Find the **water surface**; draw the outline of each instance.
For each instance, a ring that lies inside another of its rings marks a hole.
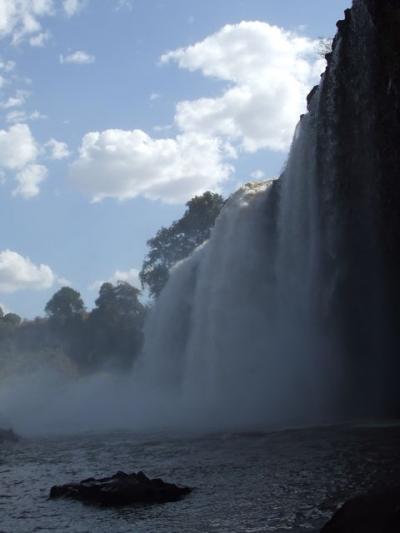
[[[3,445],[0,451],[0,532],[11,533],[42,531],[99,532],[171,533],[175,532],[198,533],[214,532],[239,533],[317,531],[344,500],[373,486],[389,484],[400,477],[400,427],[396,426],[352,426],[273,432],[212,434],[207,436],[167,434],[137,435],[128,433],[25,439],[15,445]],[[68,501],[48,501],[50,485],[80,480],[88,477],[112,475],[119,470],[129,472],[143,470],[147,475],[196,487],[192,494],[182,501],[161,505],[115,509],[99,509]]]

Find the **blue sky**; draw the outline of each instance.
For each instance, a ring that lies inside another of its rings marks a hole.
[[[294,126],[304,107],[305,94],[318,79],[323,63],[316,52],[318,38],[334,36],[335,24],[351,0],[133,0],[0,0],[0,206],[0,305],[29,318],[42,313],[46,301],[65,282],[79,290],[90,308],[100,281],[123,279],[134,281],[146,251],[146,241],[161,227],[180,217],[191,195],[210,189],[228,194],[244,181],[277,176],[284,165]]]

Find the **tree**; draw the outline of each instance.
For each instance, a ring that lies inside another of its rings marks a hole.
[[[224,204],[224,199],[218,194],[207,192],[200,196],[196,196],[186,204],[187,209],[181,219],[175,222],[168,228],[162,227],[155,236],[146,243],[150,249],[143,263],[140,277],[143,287],[147,286],[152,296],[157,298],[168,279],[170,270],[177,262],[186,258],[198,246],[209,238],[211,229]]]
[[[6,340],[9,341],[14,338],[17,331],[21,323],[21,318],[18,314],[10,313],[4,314],[3,310],[0,308],[1,313],[0,314],[0,343]]]
[[[89,362],[93,366],[107,365],[122,368],[129,368],[140,351],[143,343],[143,327],[145,315],[145,308],[139,299],[140,291],[126,282],[119,282],[115,285],[106,282],[101,286],[98,297],[95,303],[96,306],[89,315],[87,329],[89,348]]]
[[[56,292],[46,305],[45,310],[46,313],[50,319],[60,325],[62,325],[68,322],[72,319],[83,314],[85,310],[84,304],[82,299],[80,293],[69,287],[63,287],[58,291]]]
[[[21,325],[22,320],[20,316],[14,313],[8,313],[2,317],[2,321],[7,324],[15,328]]]
[[[321,37],[319,38],[318,47],[318,54],[324,59],[326,55],[331,53],[332,51],[333,39],[331,38]]]
[[[80,293],[69,287],[63,287],[57,291],[45,306],[45,311],[49,319],[49,332],[53,339],[53,343],[57,346],[72,360],[81,368],[86,367],[85,326],[84,328],[85,312],[85,307],[82,299]]]

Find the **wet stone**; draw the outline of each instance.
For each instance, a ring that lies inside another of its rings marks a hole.
[[[128,474],[120,472],[111,477],[99,479],[91,478],[84,480],[79,483],[72,483],[59,486],[52,486],[49,497],[51,499],[65,498],[80,501],[84,503],[102,506],[124,506],[136,504],[153,504],[177,501],[191,492],[191,488],[168,483],[160,479],[150,479],[143,472]]]

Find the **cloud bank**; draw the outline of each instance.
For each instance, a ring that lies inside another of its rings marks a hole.
[[[264,149],[283,151],[288,149],[299,115],[305,111],[307,93],[318,80],[324,64],[317,52],[318,42],[257,20],[225,26],[219,31],[194,45],[165,53],[160,60],[161,64],[174,63],[190,72],[199,71],[206,77],[215,78],[226,83],[222,93],[210,98],[181,101],[176,106],[174,122],[178,132],[175,137],[157,139],[140,130],[110,130],[87,133],[83,138],[78,158],[71,167],[70,177],[76,187],[96,201],[111,198],[122,200],[138,196],[170,202],[184,202],[189,198],[206,190],[218,191],[222,185],[234,173],[233,160],[242,152],[252,153]]]
[[[175,122],[181,130],[226,137],[233,142],[238,142],[243,150],[251,152],[266,148],[273,150],[285,150],[289,148],[295,126],[301,113],[305,110],[306,95],[323,69],[323,60],[316,55],[318,42],[305,38],[264,22],[254,21],[224,26],[220,31],[191,46],[166,53],[161,58],[162,63],[176,62],[180,68],[192,71],[199,71],[205,76],[229,82],[229,86],[220,97],[179,102],[176,109]]]
[[[231,172],[231,166],[223,161],[226,156],[233,156],[231,149],[218,139],[207,137],[194,133],[179,135],[175,138],[154,139],[141,130],[129,131],[117,129],[87,133],[83,139],[78,159],[72,164],[70,178],[76,187],[91,197],[96,202],[108,198],[123,200],[135,197],[139,195],[151,199],[158,199],[168,202],[185,202],[190,195],[198,194],[208,189],[215,189],[221,183],[228,178]]]

